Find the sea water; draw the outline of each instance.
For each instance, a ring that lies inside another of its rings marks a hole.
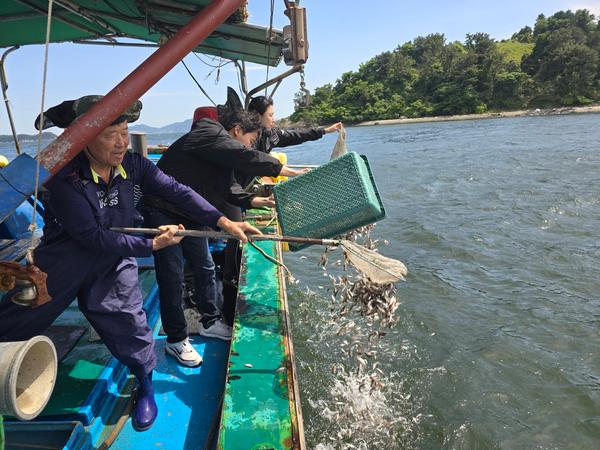
[[[367,448],[472,449],[589,449],[600,448],[600,243],[600,114],[413,124],[348,129],[347,148],[367,155],[388,214],[377,226],[374,235],[390,242],[380,252],[403,261],[410,271],[407,280],[399,285],[399,322],[382,340],[378,358],[394,388],[389,389],[386,415],[399,418],[391,442]],[[331,334],[327,325],[328,283],[317,267],[319,248],[286,257],[300,284],[289,289],[308,447],[328,442],[338,426],[324,417],[316,399],[338,400],[335,378],[328,369],[341,358],[338,348],[341,338]],[[321,163],[327,160],[336,139],[328,136],[319,141],[288,150],[289,163]],[[349,443],[377,442],[377,437],[364,434]]]

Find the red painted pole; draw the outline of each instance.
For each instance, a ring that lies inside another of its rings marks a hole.
[[[40,153],[40,163],[53,175],[59,171],[105,128],[111,124],[116,118],[147,91],[193,49],[197,46],[242,5],[243,0],[213,0],[171,39],[154,53],[86,113],[80,117],[54,141]]]

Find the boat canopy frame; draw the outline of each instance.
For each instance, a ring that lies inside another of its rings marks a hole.
[[[117,44],[120,38],[138,39],[160,45],[170,38],[211,2],[211,0],[121,0],[117,3],[109,0],[54,0],[51,37],[50,42],[71,42],[99,40],[108,44]],[[233,60],[241,60],[274,67],[280,63],[282,49],[284,44],[282,31],[259,26],[246,23],[247,14],[246,7],[242,6],[192,51]],[[18,45],[43,44],[45,40],[47,12],[47,0],[3,0],[0,4],[0,25],[3,31],[0,35],[0,48]]]
[[[0,58],[0,83],[4,101],[11,130],[14,142],[17,155],[21,154],[20,144],[19,142],[17,133],[8,96],[8,82],[5,69],[5,61],[8,55],[13,52],[19,49],[19,46],[14,46],[5,50]]]
[[[251,61],[262,58],[264,65],[278,65],[284,44],[283,35],[271,26],[264,28],[242,23],[247,17],[246,0],[122,0],[117,9],[111,0],[52,0],[54,5],[50,19],[52,24],[50,36],[45,38],[48,18],[47,0],[4,0],[0,5],[0,24],[4,28],[0,38],[0,47],[94,39],[105,39],[114,43],[116,37],[132,37],[154,42],[160,47],[157,51],[112,90],[89,111],[73,123],[54,141],[39,153],[37,160],[41,164],[39,184],[43,184],[72,158],[111,121],[134,100],[140,97],[159,79],[190,51],[212,54],[218,48],[218,56],[236,61]],[[34,189],[34,184],[26,180],[25,174],[35,173],[33,160],[22,153],[18,164],[11,164],[3,171],[4,187],[0,182],[0,191],[9,190],[11,199],[0,206],[0,224]],[[261,85],[279,85],[280,80],[300,70],[297,65],[290,70]],[[236,64],[245,88],[245,65]],[[145,14],[143,25],[140,17],[125,15],[125,7],[130,14]],[[286,7],[296,7],[296,2],[286,2]],[[303,39],[300,45],[308,45]],[[294,62],[286,57],[286,63]],[[232,54],[232,43],[236,46]],[[15,190],[17,184],[21,189]]]

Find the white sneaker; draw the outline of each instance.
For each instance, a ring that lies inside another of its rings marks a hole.
[[[183,340],[175,343],[166,343],[165,350],[167,354],[172,356],[182,365],[189,367],[196,367],[202,364],[202,358],[190,343],[188,337]]]
[[[217,338],[226,341],[230,341],[232,336],[232,328],[219,319],[206,329],[204,326],[204,324],[200,323],[199,333],[201,336],[208,337]]]

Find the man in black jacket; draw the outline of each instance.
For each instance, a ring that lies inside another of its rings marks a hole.
[[[202,119],[194,123],[191,131],[171,145],[159,161],[158,166],[163,172],[195,190],[229,218],[241,219],[241,207],[274,206],[274,200],[245,192],[235,179],[234,170],[249,176],[293,176],[302,173],[282,165],[276,158],[250,149],[257,137],[261,119],[257,113],[239,110],[229,112],[222,120],[223,124],[210,119]],[[201,364],[201,359],[187,340],[187,329],[182,307],[182,293],[184,266],[184,257],[190,264],[194,275],[195,289],[194,300],[203,312],[200,335],[227,340],[231,338],[231,327],[223,321],[218,307],[214,263],[209,252],[207,239],[187,237],[180,244],[154,253],[161,304],[161,315],[164,329],[167,335],[166,352],[175,357],[182,365],[193,366]],[[154,197],[145,197],[145,217],[149,227],[181,222],[186,228],[198,228],[196,224],[187,219],[180,211]],[[227,245],[224,279],[230,283],[237,279],[236,266],[238,242],[233,240]],[[233,312],[236,297],[226,299],[226,306]]]

